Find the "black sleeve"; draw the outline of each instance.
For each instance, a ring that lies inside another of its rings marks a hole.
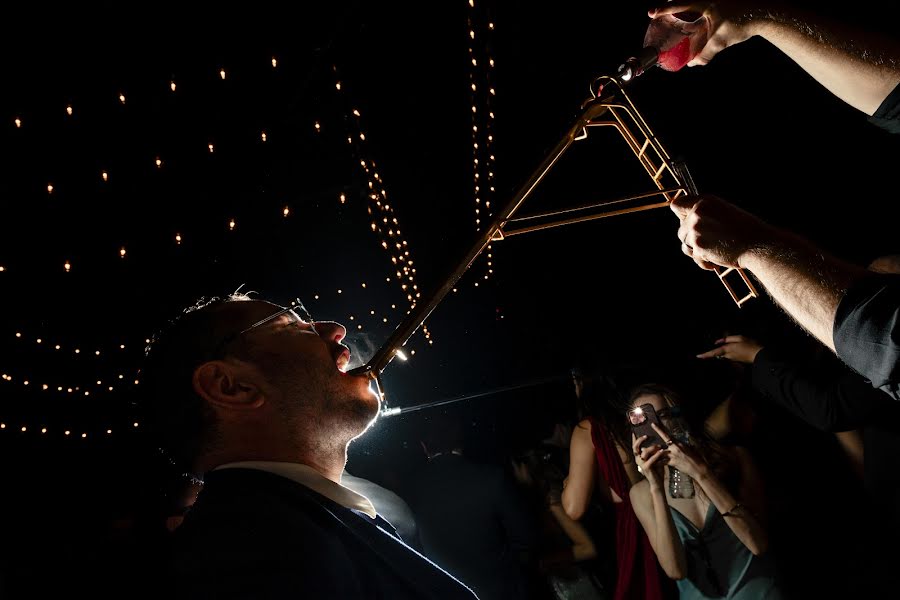
[[[900,275],[876,275],[872,274],[853,285],[838,305],[833,332],[833,338],[836,352],[839,358],[871,382],[872,386],[887,392],[895,399],[900,400],[900,314]]]
[[[869,117],[869,121],[891,133],[900,133],[900,85],[898,85],[885,99],[873,115]]]
[[[751,369],[752,386],[769,399],[819,430],[828,431],[845,431],[863,427],[873,419],[880,401],[890,401],[886,395],[874,389],[862,378],[846,369],[841,369],[837,377],[827,377],[818,369],[784,360],[768,347],[758,353]]]

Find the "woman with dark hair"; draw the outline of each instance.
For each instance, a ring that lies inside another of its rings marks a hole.
[[[691,427],[683,416],[679,399],[669,388],[647,383],[638,387],[630,393],[629,414],[632,425],[639,424],[646,418],[658,440],[648,435],[632,436],[632,449],[639,468],[645,479],[632,486],[630,493],[632,505],[666,574],[676,580],[681,599],[729,598],[734,599],[778,599],[782,597],[775,580],[774,564],[766,553],[768,538],[759,518],[763,507],[760,480],[750,455],[742,448],[721,446],[712,440],[701,427]],[[656,412],[661,427],[646,416]]]
[[[625,439],[626,428],[621,416],[626,401],[614,381],[608,377],[587,377],[579,370],[573,368],[573,382],[583,418],[573,430],[570,445],[570,466],[562,494],[563,508],[570,517],[577,520],[584,516],[596,492],[611,509],[614,519],[616,563],[613,588],[615,600],[660,600],[671,595],[646,535],[640,526],[629,499],[629,488],[641,478],[630,452],[625,450],[628,446],[620,441]]]

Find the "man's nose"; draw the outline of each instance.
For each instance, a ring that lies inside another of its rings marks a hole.
[[[330,321],[325,322],[315,321],[314,326],[316,331],[323,339],[337,343],[340,343],[342,339],[346,336],[346,328],[342,325],[336,322]]]

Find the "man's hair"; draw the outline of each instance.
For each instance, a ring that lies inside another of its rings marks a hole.
[[[220,343],[235,332],[225,313],[221,309],[233,302],[251,300],[247,295],[235,293],[222,297],[202,298],[183,312],[152,338],[145,351],[145,359],[140,378],[143,390],[141,398],[142,410],[150,432],[158,442],[162,450],[178,468],[191,472],[196,458],[216,440],[216,414],[194,390],[192,380],[195,369],[206,361],[222,357]]]

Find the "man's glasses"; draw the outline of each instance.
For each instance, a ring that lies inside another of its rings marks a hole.
[[[254,323],[241,331],[226,336],[216,347],[215,355],[220,356],[228,345],[243,335],[276,319],[286,314],[290,314],[298,322],[304,322],[309,324],[313,332],[316,332],[314,322],[309,312],[299,298],[295,298],[290,307],[278,307],[281,309],[272,314]]]

